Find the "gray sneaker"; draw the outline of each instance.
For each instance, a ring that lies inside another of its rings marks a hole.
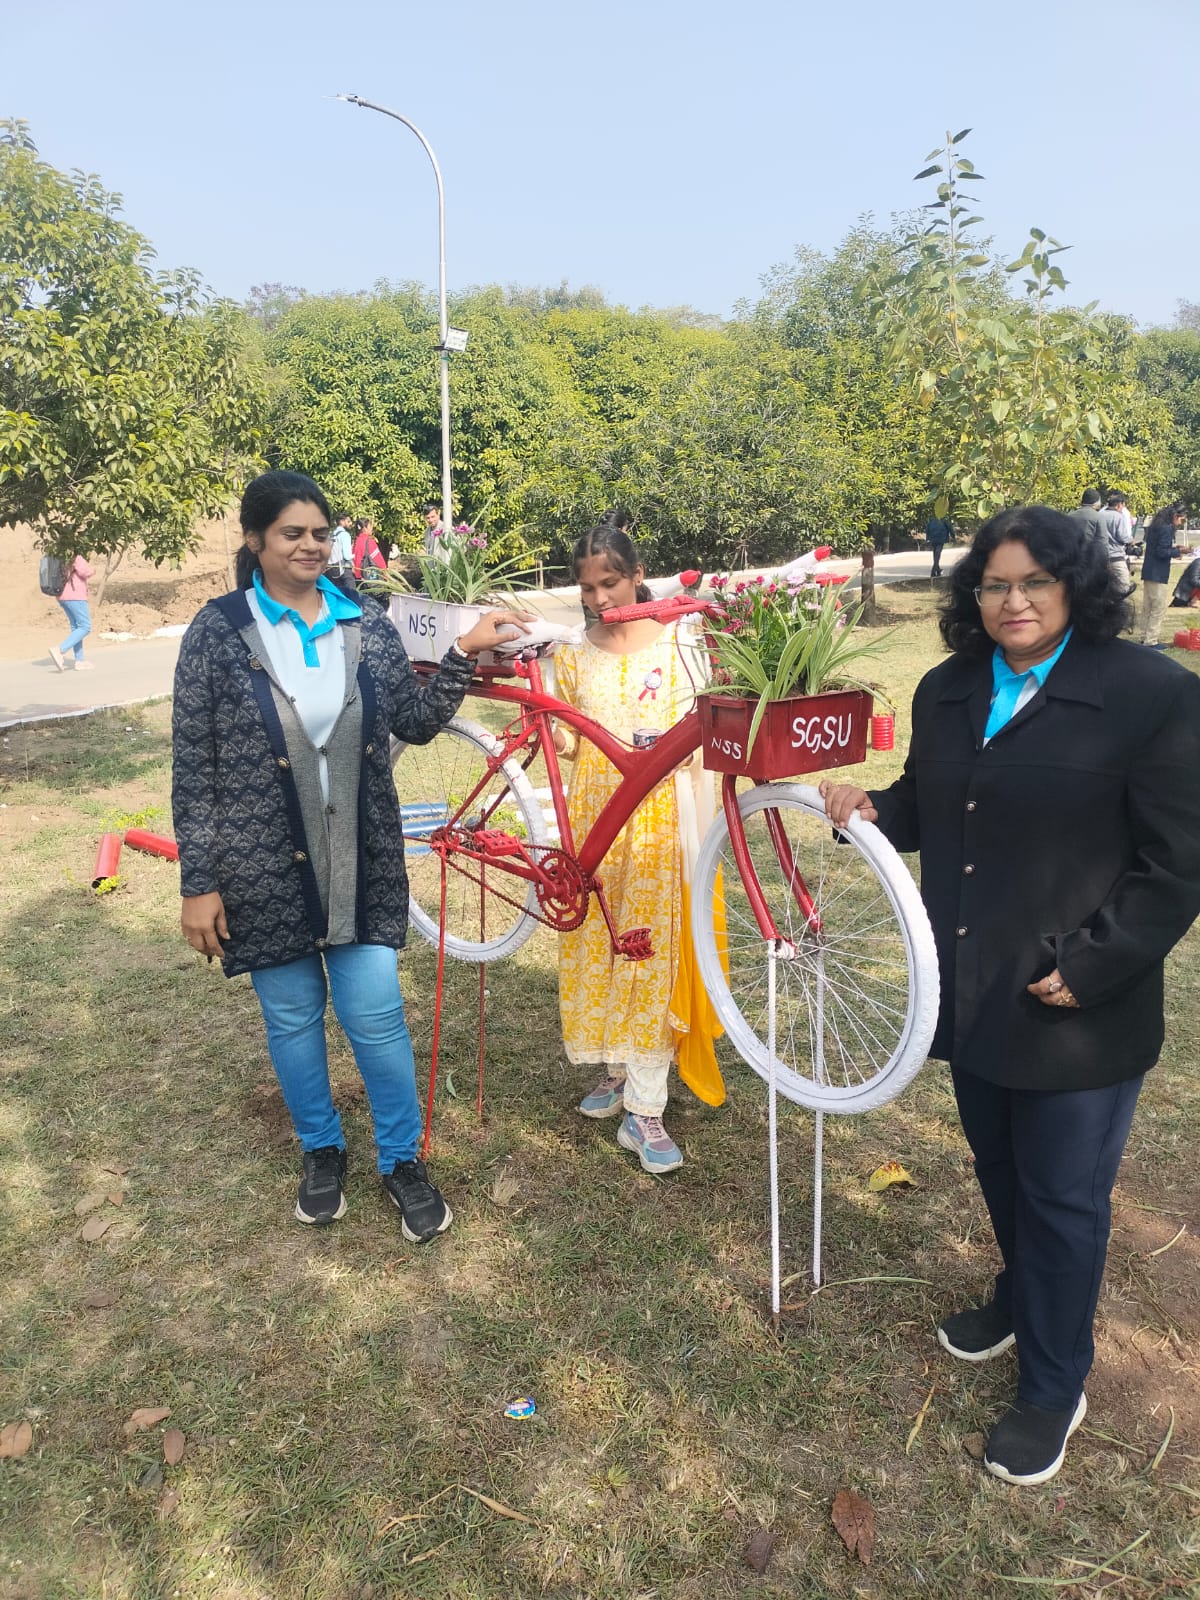
[[[579,1112],[586,1117],[600,1119],[620,1115],[624,1109],[623,1103],[624,1077],[608,1076],[584,1097],[578,1105]]]
[[[681,1152],[667,1133],[659,1116],[643,1116],[626,1113],[617,1131],[617,1142],[625,1149],[637,1155],[643,1169],[652,1175],[661,1175],[678,1169],[684,1162]]]

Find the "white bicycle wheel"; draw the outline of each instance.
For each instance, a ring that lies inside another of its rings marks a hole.
[[[936,1026],[939,1002],[938,964],[932,932],[917,887],[894,849],[874,825],[854,819],[842,836],[833,831],[816,788],[790,784],[766,784],[739,795],[739,807],[751,860],[776,927],[796,953],[777,962],[776,1027],[776,1082],[781,1093],[794,1102],[822,1112],[857,1113],[884,1104],[903,1089],[923,1064]],[[727,822],[722,811],[705,836],[699,854],[692,903],[692,929],[700,973],[732,1046],[763,1079],[769,1078],[766,947],[733,855]],[[793,862],[813,907],[809,913],[788,862]]]
[[[463,829],[495,829],[511,835],[532,847],[546,847],[549,842],[541,807],[521,763],[511,757],[488,776],[487,761],[499,753],[500,744],[484,727],[457,716],[426,746],[392,744],[392,769],[403,820],[412,925],[434,947],[439,943],[441,859],[426,841],[434,831],[450,822]],[[487,963],[513,954],[537,927],[535,887],[497,865],[485,862],[458,850],[447,860],[446,952],[457,960]],[[464,811],[464,805],[482,783],[479,792]]]

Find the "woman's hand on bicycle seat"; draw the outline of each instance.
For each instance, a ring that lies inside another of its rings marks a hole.
[[[818,786],[818,792],[824,802],[827,815],[832,823],[839,828],[846,826],[852,816],[856,814],[866,822],[877,821],[878,813],[865,790],[850,784],[837,784],[825,779]]]
[[[535,614],[526,610],[505,609],[486,612],[467,633],[460,636],[456,642],[461,651],[469,655],[476,655],[483,651],[497,648],[500,644],[511,642],[515,636],[529,632],[528,624],[535,620]]]

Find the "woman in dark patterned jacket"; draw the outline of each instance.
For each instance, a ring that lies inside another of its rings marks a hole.
[[[474,656],[523,625],[523,613],[492,611],[450,647],[434,677],[420,683],[389,620],[377,607],[362,608],[323,577],[329,554],[330,510],[317,484],[298,473],[269,471],[248,485],[240,508],[245,544],[239,555],[239,589],[205,605],[183,638],[175,679],[173,809],[181,862],[182,934],[197,952],[221,959],[227,976],[248,972],[262,1007],[271,1059],[302,1147],[303,1171],[295,1214],[302,1223],[326,1224],[344,1215],[345,1143],[330,1089],[325,1040],[327,985],[370,1097],[383,1188],[401,1213],[403,1235],[416,1243],[446,1230],[453,1215],[416,1154],[420,1125],[413,1056],[399,988],[395,951],[405,943],[408,903],[401,818],[390,769],[389,738],[427,744],[454,715],[471,680]]]

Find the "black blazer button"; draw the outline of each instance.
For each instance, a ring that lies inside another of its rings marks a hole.
[[[970,813],[975,811],[977,808],[977,802],[971,800],[966,803],[966,811]]]
[[[967,876],[973,875],[975,868],[974,864],[968,863],[962,867],[963,874]]]
[[[956,928],[956,937],[960,939],[965,938],[969,932],[968,926],[963,925]]]

